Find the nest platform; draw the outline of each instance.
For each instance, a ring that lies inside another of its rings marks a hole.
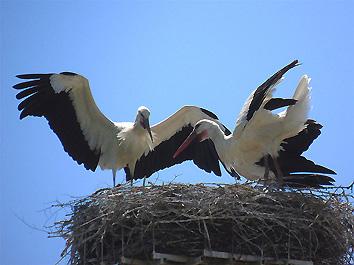
[[[346,265],[353,264],[354,228],[353,206],[344,195],[309,190],[293,191],[268,190],[247,185],[203,185],[170,184],[161,186],[136,187],[124,186],[100,190],[85,198],[58,205],[60,207],[70,207],[70,212],[67,219],[56,223],[52,236],[63,237],[67,243],[62,255],[69,255],[69,263],[74,265],[83,264],[87,265],[96,264],[104,265],[119,264],[141,265],[146,264],[277,264],[310,265]]]

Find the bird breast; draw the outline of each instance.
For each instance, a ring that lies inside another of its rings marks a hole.
[[[133,174],[136,161],[143,155],[146,150],[150,150],[152,145],[151,142],[149,145],[149,136],[146,132],[146,130],[132,126],[128,126],[120,131],[117,135],[115,141],[110,144],[112,145],[102,152],[99,163],[102,169],[120,169],[128,165],[130,169],[132,174]]]

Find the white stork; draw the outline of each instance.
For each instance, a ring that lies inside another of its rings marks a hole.
[[[193,160],[198,167],[210,173],[212,171],[217,175],[221,175],[218,158],[214,147],[210,140],[202,143],[196,143],[181,156],[175,159],[173,155],[182,142],[190,133],[197,122],[202,119],[209,119],[220,125],[220,129],[227,134],[232,133],[217,121],[217,116],[208,110],[194,106],[184,106],[171,116],[150,128],[149,121],[150,111],[145,107],[139,108],[134,122],[113,122],[103,115],[95,103],[91,93],[88,80],[83,76],[69,72],[64,72],[59,74],[28,74],[18,75],[17,78],[32,80],[13,85],[14,89],[22,89],[15,97],[21,99],[25,98],[17,107],[21,111],[20,119],[30,116],[44,116],[48,121],[50,128],[56,133],[62,144],[65,151],[79,164],[83,164],[87,170],[95,171],[98,164],[103,169],[111,169],[113,173],[113,181],[115,186],[115,178],[117,170],[124,168],[127,181],[147,177],[159,170],[187,160]]]
[[[230,135],[225,135],[213,121],[207,120],[201,120],[195,126],[193,131],[175,153],[173,157],[177,157],[192,143],[209,139],[213,142],[220,160],[229,172],[236,172],[250,180],[265,179],[277,179],[280,186],[285,182],[288,186],[319,187],[323,185],[330,185],[334,181],[331,177],[317,173],[336,174],[332,170],[316,164],[301,155],[320,134],[321,125],[313,120],[307,119],[310,103],[310,97],[309,78],[305,75],[301,78],[296,90],[292,99],[275,98],[271,97],[276,85],[282,80],[282,76],[289,70],[299,64],[297,59],[277,72],[255,90],[249,97],[245,103],[237,120],[234,132]],[[271,112],[282,107],[287,107],[287,109],[277,114]]]

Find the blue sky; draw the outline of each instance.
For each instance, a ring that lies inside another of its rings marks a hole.
[[[15,91],[11,88],[17,81],[15,74],[70,71],[80,73],[89,79],[93,95],[102,112],[114,121],[133,121],[138,106],[145,105],[151,109],[151,124],[157,123],[187,103],[202,106],[216,113],[225,124],[233,130],[238,113],[249,93],[273,73],[294,59],[299,59],[303,64],[287,74],[286,79],[276,93],[280,96],[291,96],[300,76],[306,73],[312,78],[312,109],[309,116],[324,125],[321,135],[306,154],[308,158],[337,171],[337,185],[347,185],[353,180],[354,125],[353,120],[354,91],[353,87],[354,71],[354,1],[121,1],[2,1],[0,18],[1,24],[0,139],[1,188],[0,201],[0,260],[5,264],[53,264],[58,261],[65,242],[61,239],[48,239],[47,234],[30,227],[42,228],[61,218],[65,212],[47,209],[56,201],[67,201],[74,197],[89,195],[98,188],[109,187],[112,183],[111,172],[98,170],[94,174],[77,165],[64,151],[60,143],[43,118],[28,118],[20,122]],[[232,178],[225,173],[221,178],[200,171],[190,162],[154,174],[150,180],[158,179],[168,182],[177,176],[177,182],[233,182]],[[122,180],[123,173],[119,171],[118,179]]]

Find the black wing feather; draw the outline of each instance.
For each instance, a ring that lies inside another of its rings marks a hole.
[[[279,155],[277,159],[278,163],[283,174],[286,185],[293,187],[321,187],[321,185],[331,185],[334,179],[328,176],[319,174],[314,174],[312,173],[333,174],[337,174],[332,170],[320,165],[315,164],[314,162],[305,158],[302,153],[306,151],[313,142],[321,133],[322,125],[313,120],[310,119],[306,121],[306,128],[301,131],[300,133],[295,136],[285,139],[281,145],[283,150],[279,151]],[[273,160],[269,158],[269,168],[274,172],[276,172]],[[265,159],[264,157],[255,164],[265,166]],[[299,173],[301,172],[304,174],[292,174],[295,173]]]
[[[169,139],[162,142],[152,151],[147,154],[147,156],[143,155],[136,163],[133,179],[139,179],[150,176],[157,171],[183,162],[187,160],[192,160],[200,168],[209,173],[214,172],[217,176],[221,176],[221,172],[219,164],[219,159],[213,142],[209,139],[202,142],[195,141],[189,145],[187,149],[174,159],[173,156],[178,147],[179,147],[193,130],[193,126],[189,125],[182,128],[182,129]],[[127,181],[131,179],[132,177],[128,168],[125,168],[126,176]]]
[[[287,106],[295,105],[297,101],[296,99],[290,99],[276,98],[272,98],[264,105],[264,109],[272,111],[273,110]]]
[[[333,185],[334,179],[328,176],[319,174],[289,174],[288,176],[284,177],[284,184],[289,187],[298,188],[323,188],[323,185]]]
[[[21,99],[30,95],[39,91],[39,89],[36,85],[35,87],[30,87],[32,88],[25,89],[19,92],[16,96],[17,99]]]
[[[309,147],[313,142],[321,133],[321,129],[323,126],[315,121],[310,119],[309,119],[305,122],[306,128],[304,129],[299,133],[297,135],[290,138],[285,139],[281,145],[282,147],[286,152],[287,153],[291,153],[295,155],[300,155],[304,152],[308,150]]]
[[[294,60],[294,61],[283,68],[273,75],[257,88],[254,94],[247,113],[247,121],[249,121],[253,116],[255,112],[259,109],[263,102],[269,89],[280,80],[285,73],[291,69],[298,65],[298,60]]]
[[[84,137],[79,124],[77,120],[76,113],[69,96],[66,92],[55,93],[50,83],[50,76],[53,74],[26,74],[22,75],[17,75],[18,78],[25,79],[38,79],[20,83],[13,86],[16,89],[22,90],[16,96],[17,99],[26,98],[18,105],[18,109],[21,111],[20,120],[28,116],[44,116],[48,121],[49,126],[56,134],[60,140],[65,151],[79,164],[83,163],[86,169],[94,171],[96,169],[100,155],[99,151],[92,151]]]
[[[210,117],[214,119],[219,120],[218,116],[212,112],[204,108],[199,108],[201,111]],[[231,131],[223,125],[222,125],[224,130],[224,134],[227,136],[231,134]]]
[[[17,78],[24,79],[40,79],[45,80],[50,77],[53,73],[48,73],[50,74],[26,74],[16,75]]]

